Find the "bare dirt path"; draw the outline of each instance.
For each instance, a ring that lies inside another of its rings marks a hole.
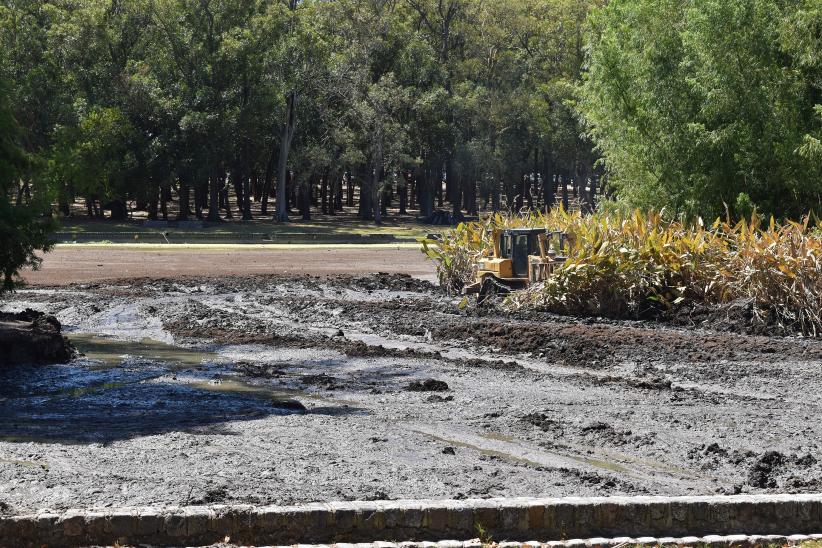
[[[115,246],[59,246],[45,256],[40,271],[24,271],[23,278],[27,283],[35,286],[93,282],[126,278],[163,278],[175,276],[209,276],[214,277],[235,275],[288,274],[300,275],[363,274],[375,272],[404,273],[420,278],[433,280],[434,272],[431,264],[415,247],[376,245],[354,246],[337,245],[319,246],[300,246],[271,248],[238,245],[209,248],[159,247]]]

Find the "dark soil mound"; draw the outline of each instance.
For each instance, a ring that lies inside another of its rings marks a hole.
[[[349,281],[352,286],[359,289],[372,290],[384,290],[401,291],[424,292],[436,290],[436,286],[427,281],[421,280],[413,277],[407,274],[392,274],[380,272],[380,273],[359,277],[350,278],[346,277],[338,277],[332,278],[332,280],[345,283]]]
[[[423,392],[435,392],[448,391],[449,387],[447,383],[443,381],[432,379],[427,379],[423,381],[415,381],[410,384],[407,389],[408,391]]]
[[[258,291],[269,292],[282,287],[295,287],[295,295],[305,290],[321,290],[324,286],[336,288],[349,288],[368,291],[382,290],[427,293],[438,291],[437,286],[427,281],[415,278],[407,274],[383,272],[361,276],[341,275],[315,276],[307,275],[281,275],[277,274],[216,277],[202,276],[183,276],[171,278],[129,278],[79,284],[71,284],[66,286],[84,290],[104,290],[107,295],[115,294],[134,295],[135,290],[142,290],[144,294],[176,292],[193,293],[214,293],[238,291]]]
[[[750,470],[748,480],[749,485],[760,488],[777,488],[777,483],[773,475],[785,462],[785,458],[781,453],[774,451],[768,451],[761,456]]]
[[[19,313],[0,313],[0,367],[27,364],[41,365],[45,364],[66,362],[72,359],[76,352],[66,337],[61,335],[61,326],[57,318],[29,309]]]
[[[691,361],[699,363],[709,363],[724,359],[754,359],[761,362],[771,363],[783,360],[787,356],[815,360],[822,359],[822,345],[817,341],[807,339],[758,336],[695,330],[666,329],[650,323],[596,322],[566,320],[543,323],[460,319],[444,323],[431,329],[434,339],[451,339],[468,337],[508,354],[526,353],[560,363],[570,363],[596,369],[612,362],[627,359],[642,361]],[[665,380],[649,380],[647,388],[664,388]]]
[[[799,334],[800,330],[798,325],[784,325],[774,314],[756,310],[752,299],[738,299],[733,302],[717,305],[692,304],[681,308],[660,318],[660,320],[674,325],[688,327],[699,327],[717,331],[753,335],[776,336],[789,336]]]

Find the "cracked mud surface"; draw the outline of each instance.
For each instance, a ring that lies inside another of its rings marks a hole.
[[[140,280],[25,290],[0,300],[1,310],[32,308],[55,314],[86,357],[66,365],[11,370],[0,381],[0,513],[49,508],[226,503],[285,504],[327,500],[636,494],[695,494],[775,492],[817,492],[822,490],[821,435],[822,345],[819,341],[670,328],[647,323],[579,320],[549,316],[508,316],[470,306],[465,309],[427,283],[393,274],[328,279],[267,277]]]

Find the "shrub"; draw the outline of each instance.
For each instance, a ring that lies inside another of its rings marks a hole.
[[[467,281],[474,277],[475,265],[483,250],[490,244],[490,240],[483,231],[478,223],[461,223],[453,229],[447,231],[438,239],[425,238],[420,240],[423,253],[435,262],[440,285],[450,293],[459,292]]]
[[[595,315],[616,318],[642,318],[672,311],[683,305],[721,305],[744,298],[753,304],[754,316],[758,321],[815,336],[822,332],[822,232],[809,226],[809,220],[779,224],[772,219],[764,228],[755,212],[749,220],[734,224],[718,220],[707,228],[701,220],[690,222],[666,218],[662,212],[622,214],[618,212],[605,212],[588,215],[558,210],[543,215],[538,213],[521,216],[494,215],[479,222],[463,224],[445,234],[441,241],[425,241],[424,250],[436,263],[441,283],[453,292],[474,277],[474,263],[491,245],[492,229],[525,226],[543,227],[553,231],[560,230],[568,233],[567,259],[547,281],[511,294],[504,303],[509,309],[539,309],[574,315]]]

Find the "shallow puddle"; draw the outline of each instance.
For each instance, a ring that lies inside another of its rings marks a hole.
[[[69,338],[85,356],[68,364],[10,369],[0,374],[0,415],[7,419],[0,422],[0,441],[13,442],[67,443],[108,442],[139,436],[154,435],[170,431],[220,431],[225,423],[302,412],[306,410],[293,396],[266,385],[253,385],[235,377],[234,362],[218,354],[179,347],[153,340],[125,341],[90,334],[73,334]]]
[[[306,408],[293,399],[294,392],[288,392],[264,385],[256,385],[242,381],[233,379],[218,379],[208,381],[202,380],[189,383],[189,386],[201,390],[226,394],[232,394],[244,397],[253,397],[275,402],[279,407],[302,410]]]
[[[216,353],[185,348],[146,338],[139,341],[127,341],[91,334],[71,334],[67,336],[78,350],[83,353],[86,359],[108,367],[121,365],[126,359],[143,359],[162,363],[172,367],[183,367],[198,366],[204,363],[216,361],[218,356]]]

